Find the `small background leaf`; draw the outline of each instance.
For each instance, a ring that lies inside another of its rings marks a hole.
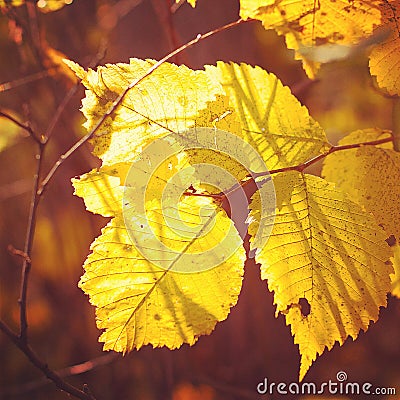
[[[371,34],[374,28],[380,24],[381,18],[379,7],[380,1],[374,0],[366,2],[358,0],[354,1],[344,0],[346,1],[322,0],[316,2],[311,0],[296,2],[289,0],[278,1],[258,0],[241,0],[240,14],[243,19],[254,18],[260,20],[266,29],[275,29],[279,34],[285,35],[287,47],[296,51],[296,59],[304,59],[299,50],[303,47],[313,47],[330,43],[348,45],[356,44],[361,39]],[[309,77],[313,78],[319,67],[319,63],[305,59],[303,65]]]
[[[382,43],[375,46],[371,52],[369,64],[371,74],[376,76],[379,87],[386,89],[390,95],[400,95],[400,65],[399,61],[400,45],[400,33],[399,29],[400,17],[400,4],[396,1],[388,1],[386,0],[379,3],[382,11],[382,25],[390,29],[390,36]]]

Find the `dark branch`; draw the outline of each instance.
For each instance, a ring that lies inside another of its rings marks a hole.
[[[45,376],[49,379],[60,389],[64,391],[69,393],[77,398],[84,400],[96,400],[92,395],[85,392],[64,381],[58,374],[49,368],[47,364],[42,361],[31,348],[28,343],[10,329],[4,322],[0,321],[0,329],[27,357],[32,364],[37,368],[42,371]]]
[[[38,136],[28,124],[24,124],[20,122],[12,116],[6,112],[0,111],[0,116],[1,116],[9,120],[19,127],[26,131],[39,145],[41,142],[40,138]]]

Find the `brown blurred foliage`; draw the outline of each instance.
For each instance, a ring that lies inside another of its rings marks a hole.
[[[238,19],[238,0],[199,0],[195,10],[185,3],[171,14],[172,0],[77,0],[57,12],[43,14],[25,6],[0,14],[0,84],[0,109],[10,111],[21,121],[28,121],[36,132],[45,134],[59,106],[76,83],[59,61],[63,55],[87,67],[105,49],[105,55],[100,62],[127,62],[130,57],[158,59],[198,34]],[[96,368],[65,378],[80,387],[86,382],[98,399],[183,400],[210,399],[260,399],[255,386],[266,377],[273,382],[297,382],[299,356],[283,317],[275,318],[271,294],[260,280],[257,267],[251,259],[247,264],[245,279],[239,302],[225,322],[218,324],[212,335],[201,338],[195,346],[173,351],[147,348],[126,356],[111,357]],[[77,285],[91,241],[98,235],[107,220],[86,212],[82,201],[72,195],[71,178],[96,167],[99,163],[90,153],[90,145],[78,151],[60,168],[41,201],[35,237],[28,300],[30,343],[54,370],[94,359],[91,366],[97,366],[97,357],[102,355],[92,307]],[[367,127],[391,128],[391,100],[379,94],[368,72],[366,54],[322,67],[318,80],[311,82],[275,32],[266,32],[257,22],[249,22],[214,36],[179,55],[174,61],[195,68],[221,60],[258,64],[279,77],[309,109],[314,118],[322,124],[333,142],[352,130]],[[14,328],[18,327],[18,305],[21,259],[7,251],[9,244],[18,249],[23,248],[35,163],[35,143],[24,133],[18,131],[6,149],[0,149],[0,317]],[[338,371],[345,370],[352,382],[371,382],[376,386],[400,388],[400,302],[389,297],[389,306],[382,311],[380,320],[354,342],[348,340],[343,347],[336,347],[318,359],[306,377],[307,381],[321,382],[334,379]],[[41,375],[4,335],[0,334],[0,399],[66,399],[67,395],[42,379]],[[57,158],[84,134],[79,110],[83,89],[79,88],[65,107],[52,132],[44,167],[46,173]],[[11,129],[0,117],[0,138]]]

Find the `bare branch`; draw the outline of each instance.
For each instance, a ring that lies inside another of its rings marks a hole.
[[[100,367],[107,365],[113,362],[119,358],[119,354],[112,352],[107,354],[97,357],[79,364],[74,365],[55,371],[59,377],[64,379],[68,377],[78,375],[89,372]],[[51,383],[46,377],[42,377],[42,378],[17,385],[0,392],[0,396],[18,396],[26,394],[37,390]]]
[[[26,131],[39,145],[41,142],[41,141],[39,137],[28,124],[25,124],[20,122],[15,118],[6,112],[0,111],[0,116],[1,116],[9,120],[19,127]]]
[[[5,82],[0,84],[0,93],[5,91],[10,90],[23,85],[29,83],[45,78],[51,74],[52,72],[56,71],[60,68],[57,66],[31,74],[19,79],[14,80],[9,82]]]
[[[49,368],[47,364],[42,361],[31,348],[28,343],[10,329],[4,322],[0,321],[0,329],[27,357],[34,366],[43,372],[44,375],[49,379],[60,389],[64,391],[69,393],[77,398],[84,400],[95,400],[94,396],[87,393],[66,382],[55,372]]]
[[[31,267],[31,253],[36,224],[37,211],[40,199],[40,197],[37,193],[39,185],[41,172],[43,163],[42,163],[45,144],[40,143],[39,146],[38,153],[36,157],[37,163],[36,172],[34,178],[34,186],[32,192],[27,230],[25,238],[24,250],[23,252],[27,255],[24,259],[22,270],[19,304],[20,308],[20,334],[19,336],[22,342],[27,343],[27,330],[28,324],[27,320],[26,305],[27,298],[28,280]]]
[[[68,103],[79,88],[80,82],[77,82],[67,93],[58,107],[53,117],[46,130],[43,141],[46,143],[49,139],[52,133],[66,107]],[[94,68],[104,57],[106,52],[107,46],[107,42],[103,40],[97,53],[90,62],[89,67]]]
[[[9,244],[7,247],[7,251],[8,250],[10,254],[21,257],[28,262],[32,262],[31,261],[30,257],[26,253],[21,250],[15,248],[13,245]]]
[[[216,194],[193,193],[189,192],[185,192],[185,195],[192,196],[197,196],[212,197],[216,200],[223,201],[231,194],[237,190],[241,189],[248,185],[254,183],[254,179],[256,178],[289,171],[298,171],[300,172],[331,154],[335,152],[340,151],[359,148],[365,146],[373,146],[394,141],[394,137],[392,136],[372,141],[353,144],[337,146],[333,146],[326,152],[298,165],[285,167],[265,172],[255,173],[248,177],[248,179],[237,184],[230,188],[227,192]],[[253,195],[255,190],[257,189],[257,185],[254,185],[254,191],[247,194],[249,198]]]
[[[393,136],[389,136],[389,137],[372,141],[353,144],[337,146],[332,146],[328,151],[313,158],[303,163],[296,166],[291,166],[269,171],[269,174],[273,174],[277,173],[290,171],[295,170],[301,172],[308,167],[335,152],[340,151],[359,148],[365,146],[373,146],[389,142],[393,142]],[[260,174],[254,174],[254,177],[261,176],[265,175],[265,172]]]

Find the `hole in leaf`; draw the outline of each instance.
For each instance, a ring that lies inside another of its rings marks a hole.
[[[396,239],[394,235],[389,236],[386,240],[387,244],[392,247],[393,246],[396,244]]]
[[[300,298],[299,301],[299,303],[302,315],[305,317],[309,315],[310,313],[310,307],[311,309],[309,302],[304,298]]]

